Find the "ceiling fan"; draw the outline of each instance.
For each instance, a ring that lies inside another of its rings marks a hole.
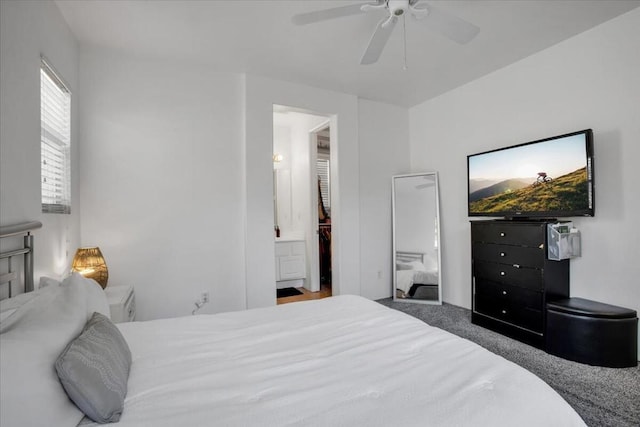
[[[480,30],[477,26],[434,6],[425,4],[420,0],[378,0],[369,3],[349,5],[295,15],[291,21],[297,25],[305,25],[371,11],[384,10],[387,14],[378,24],[361,59],[361,64],[365,65],[377,62],[399,18],[409,13],[417,20],[424,22],[431,29],[460,44],[466,44],[476,36]]]

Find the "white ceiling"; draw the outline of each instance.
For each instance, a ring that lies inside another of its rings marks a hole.
[[[55,0],[72,31],[82,44],[107,48],[146,59],[192,62],[209,65],[213,70],[249,73],[357,95],[363,98],[409,107],[448,91],[560,42],[639,6],[640,0],[579,1],[575,0],[511,1],[425,1],[481,27],[479,35],[467,45],[459,45],[431,31],[424,23],[408,18],[406,24],[408,71],[403,71],[402,22],[397,25],[379,61],[372,65],[360,65],[360,59],[378,22],[385,13],[376,11],[305,26],[292,25],[290,17],[299,13],[363,2],[358,0],[329,1],[325,0],[137,1],[99,1]]]

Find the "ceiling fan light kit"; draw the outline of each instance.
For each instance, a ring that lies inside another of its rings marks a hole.
[[[460,44],[465,44],[472,40],[480,32],[478,27],[454,15],[418,0],[378,0],[374,3],[368,3],[361,5],[356,4],[295,15],[291,21],[297,25],[305,25],[356,14],[385,10],[388,14],[378,24],[361,59],[361,65],[367,65],[377,62],[395,26],[399,17],[405,18],[407,11],[416,19],[428,25],[431,29]]]

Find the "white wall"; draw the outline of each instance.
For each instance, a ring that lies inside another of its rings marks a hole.
[[[408,170],[408,114],[406,109],[358,99],[350,95],[257,77],[212,72],[209,68],[174,62],[155,62],[132,58],[86,45],[80,50],[53,2],[1,2],[1,69],[0,186],[1,190],[0,224],[40,219],[45,227],[36,233],[36,275],[65,275],[76,248],[82,245],[100,245],[110,267],[110,285],[129,283],[136,287],[139,320],[188,314],[202,291],[209,291],[212,300],[201,312],[214,312],[275,304],[271,148],[272,104],[290,105],[331,116],[333,152],[334,188],[334,252],[339,260],[333,269],[337,292],[359,294],[374,298],[391,295],[390,175]],[[43,52],[69,83],[73,92],[72,117],[72,215],[44,215],[40,214],[39,61]]]
[[[34,266],[37,286],[38,277],[42,275],[54,276],[59,278],[68,272],[71,260],[80,242],[79,214],[80,210],[78,187],[79,180],[78,159],[78,117],[80,92],[78,86],[78,45],[54,2],[25,2],[1,1],[0,7],[0,132],[0,224],[7,225],[29,221],[41,221],[44,227],[35,233],[35,245]],[[71,119],[72,124],[71,141],[71,194],[72,202],[71,215],[53,214],[41,214],[40,159],[40,55],[45,56],[61,75],[72,90]],[[21,244],[21,238],[7,242],[3,238],[2,249]]]
[[[275,305],[275,283],[272,184],[273,104],[288,105],[332,116],[332,143],[335,149],[335,203],[332,221],[335,230],[334,253],[339,261],[334,266],[335,292],[360,294],[360,232],[362,224],[360,214],[358,129],[376,129],[368,142],[366,163],[383,163],[386,158],[408,153],[407,115],[406,109],[365,102],[364,116],[359,117],[356,97],[253,76],[213,73],[208,68],[172,63],[147,62],[86,46],[81,53],[81,84],[83,88],[82,133],[82,243],[100,245],[110,267],[110,284],[131,283],[137,288],[139,319],[186,315],[202,291],[210,291],[212,302],[203,313]],[[365,184],[366,191],[376,199],[372,209],[389,214],[389,181],[387,176],[378,187],[375,178]],[[365,263],[374,263],[387,277],[381,296],[390,295],[390,261],[382,266],[369,257]],[[375,252],[379,258],[390,257],[390,231],[375,237],[385,243]],[[389,115],[398,128],[385,126],[381,119]],[[396,149],[386,148],[391,137],[399,141]],[[375,175],[375,167],[368,168],[365,176]],[[171,205],[162,205],[167,195],[171,196]],[[379,232],[378,224],[371,223],[374,232]]]
[[[409,143],[409,117],[407,109],[377,102],[359,99],[358,103],[359,123],[359,156],[360,168],[359,175],[360,189],[359,193],[360,203],[360,265],[361,295],[373,299],[390,297],[392,293],[392,230],[391,207],[391,176],[410,172]]]
[[[137,295],[137,315],[140,320],[189,314],[203,291],[210,292],[211,302],[203,307],[202,313],[232,310],[245,308],[243,168],[242,139],[242,78],[238,75],[212,72],[209,68],[175,63],[153,62],[128,58],[95,48],[82,48],[80,64],[82,95],[81,148],[82,244],[100,246],[110,270],[110,285],[133,284]]]
[[[466,155],[586,128],[593,128],[595,141],[595,217],[574,219],[582,234],[582,257],[571,261],[571,295],[640,310],[640,264],[637,260],[640,237],[638,214],[640,210],[638,163],[640,156],[640,24],[640,10],[634,10],[573,38],[410,110],[412,169],[432,168],[440,172],[442,227],[443,296],[445,301],[470,308],[470,231],[466,207]]]

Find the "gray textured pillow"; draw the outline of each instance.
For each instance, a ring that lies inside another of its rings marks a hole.
[[[123,409],[124,401],[127,391],[127,384],[131,362],[131,354],[125,339],[115,325],[105,316],[96,311],[86,324],[83,331],[75,340],[71,341],[56,361],[55,366],[60,381],[69,397],[83,413],[96,422],[101,423],[115,422],[119,421]]]

